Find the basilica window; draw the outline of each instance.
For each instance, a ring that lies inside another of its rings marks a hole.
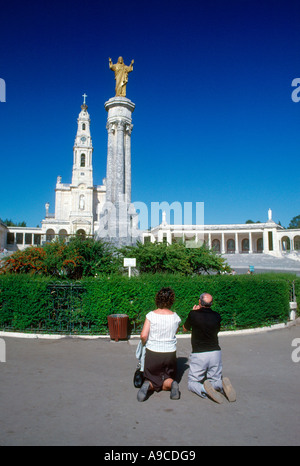
[[[51,242],[55,237],[55,233],[53,229],[48,229],[46,232],[46,242]]]
[[[77,229],[76,236],[79,237],[84,238],[86,237],[86,233],[83,229],[79,229],[78,231]]]
[[[59,234],[59,238],[63,239],[67,238],[67,231],[65,229],[61,229],[58,234]]]
[[[84,122],[82,125],[82,130],[85,130],[86,128],[86,126]]]
[[[230,253],[234,253],[235,251],[235,241],[232,239],[228,239],[227,242],[227,252]]]
[[[32,233],[25,233],[25,244],[27,245],[31,245],[32,243]]]
[[[269,231],[268,234],[268,240],[269,250],[272,251],[273,251],[273,235],[271,231]]]
[[[8,232],[7,235],[7,244],[14,244],[14,233],[10,232]]]
[[[212,249],[217,252],[220,252],[220,240],[216,239],[215,238],[212,242]]]
[[[41,244],[41,235],[39,234],[34,234],[34,245],[38,245],[37,246]]]
[[[282,250],[285,251],[290,251],[290,238],[286,236],[284,236],[281,241],[282,241]]]
[[[300,236],[296,236],[294,239],[294,249],[296,250],[300,250]]]
[[[23,233],[16,233],[16,244],[21,245],[23,244]]]
[[[85,160],[86,162],[85,154],[81,154],[80,165],[81,167],[85,167]]]
[[[242,252],[249,252],[249,240],[250,239],[246,238],[242,240]]]
[[[259,238],[257,241],[257,252],[262,252],[263,250],[263,238]]]

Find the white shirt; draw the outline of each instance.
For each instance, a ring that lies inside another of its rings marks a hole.
[[[156,352],[172,352],[176,351],[176,334],[179,324],[181,321],[180,317],[176,313],[168,314],[160,314],[150,311],[146,316],[150,323],[150,330],[146,346],[150,350]]]

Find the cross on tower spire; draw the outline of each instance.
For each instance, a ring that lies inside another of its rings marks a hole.
[[[85,99],[84,100],[83,104],[85,105],[86,103],[86,99],[87,95],[85,93],[81,96]]]

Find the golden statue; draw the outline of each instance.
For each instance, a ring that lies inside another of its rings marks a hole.
[[[133,66],[134,60],[132,60],[130,65],[128,66],[125,65],[122,57],[120,57],[119,56],[117,64],[113,64],[111,58],[109,58],[109,65],[110,69],[114,71],[115,75],[116,85],[115,92],[116,90],[116,96],[121,96],[125,97],[126,95],[126,87],[128,80],[128,73],[132,71],[133,70]]]

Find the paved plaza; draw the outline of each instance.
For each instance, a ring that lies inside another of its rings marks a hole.
[[[132,380],[136,364],[135,354],[137,339],[115,342],[108,339],[29,339],[9,337],[4,338],[6,345],[6,362],[0,364],[0,445],[90,445],[113,446],[182,446],[186,447],[208,445],[300,445],[299,429],[300,409],[299,395],[300,379],[300,362],[292,362],[293,340],[300,337],[300,325],[294,325],[287,328],[260,333],[219,336],[223,354],[224,375],[229,376],[237,392],[237,402],[231,403],[224,399],[224,404],[219,405],[208,399],[201,399],[187,390],[188,360],[190,345],[190,338],[179,338],[177,355],[180,380],[181,399],[177,401],[170,400],[168,392],[154,393],[145,403],[139,403],[136,398],[137,390],[133,387]]]

